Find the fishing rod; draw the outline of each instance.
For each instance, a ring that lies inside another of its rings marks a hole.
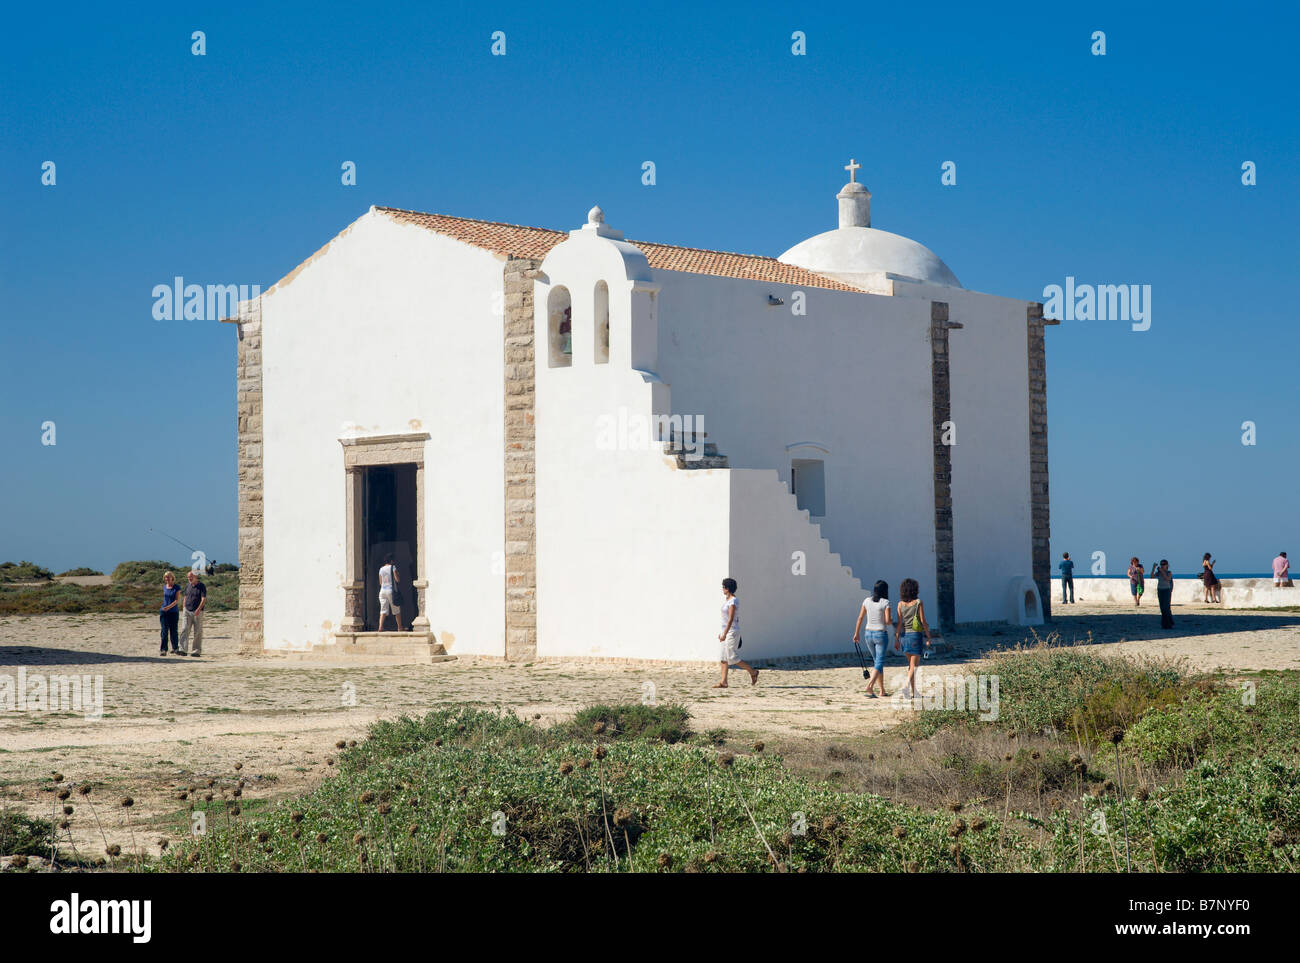
[[[208,559],[205,553],[185,543],[179,539],[161,530],[148,529],[149,533],[162,535],[191,551],[191,558],[195,563],[194,567],[196,571],[201,567],[210,575],[215,567],[215,560]]]

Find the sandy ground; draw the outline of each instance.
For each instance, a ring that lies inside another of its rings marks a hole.
[[[362,738],[369,723],[453,702],[512,708],[523,716],[551,723],[591,703],[641,701],[651,683],[657,701],[684,703],[698,731],[723,727],[734,742],[758,736],[778,750],[783,739],[850,738],[871,735],[898,721],[898,709],[888,701],[864,699],[861,670],[851,657],[767,668],[753,689],[744,673],[733,673],[730,690],[712,690],[716,670],[698,666],[638,666],[586,661],[542,662],[527,666],[467,657],[428,666],[368,666],[295,662],[279,657],[248,658],[237,655],[237,613],[214,613],[207,622],[203,659],[157,655],[157,615],[0,616],[0,679],[19,673],[100,675],[103,679],[103,719],[87,719],[80,713],[0,710],[0,804],[49,818],[55,802],[51,772],[63,774],[67,788],[93,782],[89,804],[74,793],[73,837],[82,853],[103,854],[105,838],[131,852],[184,832],[189,804],[177,798],[178,789],[216,779],[219,787],[245,777],[245,811],[308,789],[324,777],[337,740]],[[1065,641],[1095,644],[1098,651],[1179,657],[1198,670],[1300,669],[1300,612],[1223,611],[1204,606],[1177,606],[1175,630],[1162,632],[1154,604],[1137,612],[1127,605],[1082,604],[1057,608],[1049,629]],[[1026,638],[1020,629],[950,635],[956,653],[931,667],[931,672],[977,666],[983,654]],[[900,684],[900,661],[892,655],[886,671],[890,692]],[[136,802],[128,812],[117,803],[127,794]],[[847,614],[847,645],[854,613]]]

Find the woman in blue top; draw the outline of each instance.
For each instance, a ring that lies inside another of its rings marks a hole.
[[[166,655],[168,650],[168,641],[170,636],[171,653],[180,654],[178,642],[178,623],[180,607],[183,597],[172,573],[169,571],[164,573],[164,588],[162,606],[160,610],[161,640],[160,654]]]

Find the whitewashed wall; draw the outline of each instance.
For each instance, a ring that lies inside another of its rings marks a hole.
[[[1221,579],[1222,606],[1228,609],[1284,607],[1300,605],[1300,587],[1275,587],[1271,578],[1251,579]],[[1075,576],[1074,581],[1074,594],[1076,602],[1106,602],[1133,606],[1129,579],[1100,578]],[[1204,584],[1197,578],[1174,578],[1171,604],[1204,604]],[[1148,575],[1142,600],[1142,607],[1158,608],[1156,580]],[[1057,612],[1068,613],[1069,606],[1060,607],[1061,582],[1059,577],[1052,580],[1054,605],[1058,606]]]
[[[342,620],[345,561],[345,482],[340,434],[351,424],[360,435],[426,431],[432,435],[425,448],[425,568],[431,629],[457,653],[504,654],[503,574],[493,558],[504,540],[502,261],[490,254],[372,212],[362,217],[296,274],[263,297],[265,645],[272,649],[333,643],[332,632]]]
[[[731,575],[741,582],[743,657],[754,658],[846,650],[862,593],[772,471],[677,470],[657,445],[610,450],[598,444],[598,417],[680,412],[667,388],[632,367],[655,368],[661,341],[652,335],[665,321],[658,282],[667,272],[650,273],[639,253],[587,233],[555,248],[542,265],[545,278],[536,284],[537,331],[546,331],[546,305],[552,288],[566,286],[573,303],[573,366],[550,368],[544,342],[539,340],[536,389],[537,465],[538,655],[581,655],[646,659],[716,660],[722,578]],[[600,280],[609,284],[611,362],[595,364],[593,293]],[[795,550],[807,552],[807,575],[792,575],[790,555]],[[700,305],[698,317],[705,318],[712,305]]]
[[[960,290],[931,288],[933,297],[948,300],[950,321],[964,326],[949,333],[951,408],[957,438],[952,450],[952,495],[953,499],[956,621],[960,622],[1006,619],[1008,585],[1015,576],[1032,577],[1032,524],[1030,478],[1028,360],[1026,310],[1027,302]]]
[[[896,599],[899,581],[916,577],[928,612],[937,625],[931,420],[930,309],[929,302],[657,270],[662,287],[658,345],[658,372],[671,386],[674,412],[704,416],[706,430],[733,468],[774,469],[788,488],[792,457],[825,460],[826,516],[816,519],[825,538],[866,587],[883,577]],[[806,317],[791,313],[796,289],[806,293]],[[809,447],[786,448],[799,442],[815,442],[829,453]],[[768,306],[769,293],[784,300],[782,306]],[[789,552],[781,548],[785,570],[789,572]],[[754,552],[764,543],[750,539]]]

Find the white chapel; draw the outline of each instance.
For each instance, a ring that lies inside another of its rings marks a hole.
[[[241,632],[245,648],[309,652],[710,661],[716,658],[721,579],[738,580],[746,660],[848,652],[856,611],[875,580],[915,579],[936,630],[973,622],[1040,623],[1048,613],[1050,567],[1044,326],[1041,304],[966,290],[946,263],[921,243],[871,226],[870,197],[853,163],[837,198],[838,225],[772,258],[627,239],[597,206],[567,232],[374,206],[229,321],[238,331],[238,454]],[[391,553],[400,572],[403,633],[379,633],[379,568]]]

